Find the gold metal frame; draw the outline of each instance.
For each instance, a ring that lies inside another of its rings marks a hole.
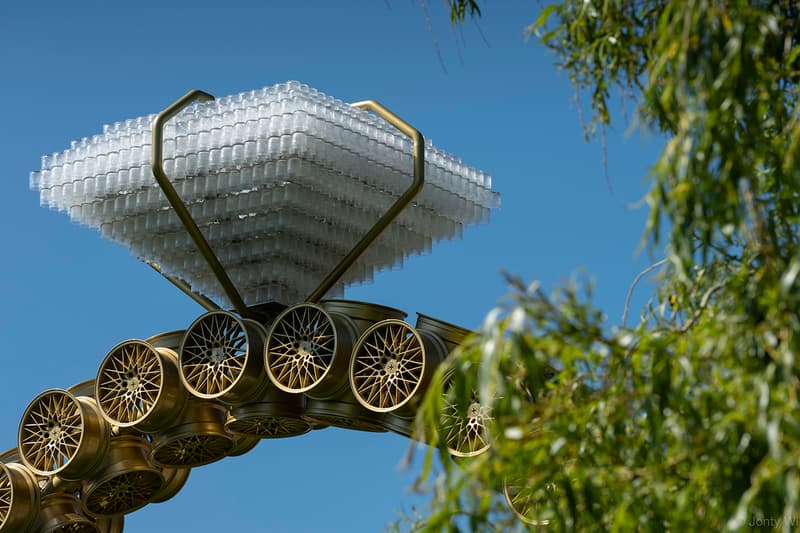
[[[195,100],[206,101],[214,100],[214,96],[196,89],[190,91],[156,116],[152,128],[152,155],[151,160],[152,170],[156,180],[187,231],[219,282],[235,309],[243,316],[247,314],[247,308],[241,296],[213,251],[164,171],[163,166],[163,127],[167,122]]]
[[[152,128],[152,171],[159,185],[182,223],[222,287],[235,310],[243,317],[249,317],[251,313],[229,276],[213,251],[164,171],[163,166],[163,128],[166,123],[195,100],[206,101],[214,100],[213,96],[203,91],[195,89],[190,91],[156,116]],[[327,276],[309,296],[306,301],[316,303],[337,283],[350,267],[411,202],[422,189],[424,184],[425,151],[424,138],[419,131],[379,103],[372,99],[350,104],[354,107],[373,112],[413,140],[413,180],[409,187]],[[189,284],[163,273],[159,265],[148,262],[151,267],[209,312],[220,308],[214,302],[192,290]]]
[[[424,138],[419,131],[373,99],[350,104],[354,107],[367,111],[371,111],[411,138],[413,142],[413,180],[410,186],[340,262],[308,297],[307,301],[317,303],[339,280],[349,268],[394,220],[422,189],[424,185],[425,150],[424,145]]]

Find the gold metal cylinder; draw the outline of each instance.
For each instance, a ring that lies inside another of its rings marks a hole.
[[[0,533],[25,533],[29,532],[39,513],[40,505],[40,492],[35,475],[24,465],[10,462],[6,463],[0,462]]]
[[[231,407],[228,416],[225,427],[229,432],[243,436],[252,436],[260,438],[283,438],[296,436],[309,432],[313,425],[304,419],[306,400],[303,394],[290,394],[277,389],[273,386],[268,388],[257,401]]]
[[[174,497],[183,487],[187,481],[191,472],[191,468],[179,468],[181,467],[169,468],[166,467],[161,470],[164,477],[164,483],[160,490],[151,496],[150,503],[162,503]]]
[[[92,517],[105,517],[130,513],[146,505],[163,487],[165,480],[161,471],[153,466],[149,459],[151,450],[150,443],[144,438],[131,434],[124,434],[112,438],[103,468],[89,479],[84,481],[81,492],[81,501],[84,512]]]
[[[80,503],[73,493],[55,492],[43,496],[41,502],[41,511],[34,531],[42,533],[61,533],[67,531],[71,533],[103,533],[99,528],[97,523],[82,513]]]
[[[161,333],[159,333],[144,340],[153,347],[164,348],[168,348],[177,353],[181,343],[185,335],[185,330],[174,330]]]
[[[227,454],[228,457],[237,457],[246,454],[257,446],[261,441],[260,437],[244,435],[233,435],[234,444]]]
[[[466,338],[472,331],[461,327],[435,318],[421,313],[417,313],[417,320],[415,326],[417,330],[421,330],[428,331],[438,336],[446,345],[448,354],[453,352]]]
[[[165,467],[192,467],[204,465],[224,458],[232,448],[234,443],[231,435],[224,430],[227,413],[226,407],[214,401],[190,397],[186,402],[176,424],[153,435],[151,460],[156,464]]]

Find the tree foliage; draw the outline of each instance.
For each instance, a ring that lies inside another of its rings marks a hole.
[[[800,110],[797,105],[800,74],[800,9],[794,0],[563,0],[543,8],[528,30],[549,48],[580,94],[590,94],[591,117],[586,126],[591,134],[612,123],[609,100],[617,89],[636,103],[636,125],[664,136],[664,148],[649,174],[649,219],[643,235],[650,248],[666,255],[655,292],[637,325],[606,325],[587,288],[569,284],[547,294],[537,285],[509,279],[513,290],[505,305],[491,312],[480,332],[468,340],[440,372],[454,371],[446,390],[439,384],[429,392],[420,422],[431,440],[439,436],[444,474],[434,478],[427,469],[419,481],[434,492],[434,508],[416,526],[428,531],[538,529],[546,522],[552,531],[592,530],[701,531],[758,527],[792,530],[800,525],[800,287],[800,201]],[[487,452],[469,459],[450,462],[445,446],[444,397],[464,413],[474,394],[484,408],[492,446]],[[476,3],[450,0],[455,23],[480,14]],[[515,507],[529,522],[525,523],[505,505],[504,486]]]

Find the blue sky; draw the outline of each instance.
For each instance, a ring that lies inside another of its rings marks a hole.
[[[659,141],[627,133],[624,123],[608,134],[610,192],[604,178],[600,143],[585,144],[569,80],[553,66],[553,58],[533,40],[526,41],[522,30],[538,16],[536,1],[485,2],[479,32],[474,24],[453,32],[443,1],[427,2],[439,53],[418,0],[269,2],[141,1],[131,2],[28,2],[4,0],[0,5],[0,96],[4,105],[0,141],[4,201],[0,216],[0,293],[4,298],[0,323],[0,451],[15,446],[18,420],[31,398],[47,388],[66,387],[93,377],[106,352],[120,341],[187,327],[203,311],[153,271],[91,230],[72,225],[64,215],[38,207],[38,195],[28,189],[28,171],[38,168],[41,154],[66,149],[70,140],[98,133],[105,123],[159,111],[193,87],[220,96],[295,79],[345,101],[376,99],[415,126],[436,144],[491,174],[503,201],[489,225],[467,228],[461,241],[438,244],[430,255],[409,259],[402,270],[379,274],[372,283],[350,289],[346,297],[402,308],[413,318],[417,311],[473,329],[506,292],[500,269],[551,287],[576,273],[595,282],[595,302],[609,314],[609,325],[618,324],[629,283],[651,259],[636,252],[646,212],[633,207],[647,190],[643,179],[658,153]],[[377,532],[397,516],[395,511],[421,501],[409,492],[417,470],[400,468],[408,443],[398,436],[327,429],[293,439],[264,441],[248,454],[194,470],[185,489],[169,502],[150,506],[126,517],[127,532],[182,531]],[[640,288],[635,303],[641,304],[647,286]]]

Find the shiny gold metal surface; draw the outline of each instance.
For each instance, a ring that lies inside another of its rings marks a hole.
[[[305,393],[308,397],[316,399],[339,399],[349,389],[347,375],[354,341],[363,331],[376,322],[386,318],[406,316],[404,312],[384,306],[345,300],[326,300],[319,305],[307,303],[295,305],[279,315],[273,323],[267,338],[265,353],[265,362],[268,375],[273,384],[282,390],[291,393]]]
[[[231,435],[224,430],[227,408],[215,401],[188,398],[177,423],[169,428],[153,435],[151,460],[157,465],[167,467],[192,467],[204,465],[224,458],[232,448],[234,443]]]
[[[18,446],[23,463],[34,473],[43,476],[57,475],[66,480],[78,480],[90,475],[102,460],[107,448],[110,429],[102,417],[94,400],[86,397],[76,397],[67,391],[54,389],[42,393],[31,402],[23,415],[18,431]]]
[[[416,421],[415,417],[406,417],[397,415],[396,413],[389,412],[387,413],[381,413],[381,425],[387,430],[407,438],[415,439],[415,425]]]
[[[417,330],[428,331],[436,335],[445,343],[448,353],[452,353],[466,338],[472,331],[461,327],[435,318],[421,313],[417,313],[418,318],[415,326]]]
[[[258,401],[231,407],[225,427],[228,431],[240,435],[246,435],[261,438],[283,438],[296,436],[309,432],[313,425],[303,418],[305,411],[305,397],[301,395],[292,395],[271,387]]]
[[[228,457],[237,457],[246,454],[257,446],[262,441],[258,436],[238,435],[234,435],[233,438],[234,442],[233,446],[227,454]]]
[[[212,95],[199,90],[192,90],[182,97],[156,116],[152,128],[152,147],[151,162],[153,175],[187,231],[222,287],[230,301],[239,314],[246,316],[247,308],[243,300],[221,264],[175,189],[166,175],[163,168],[163,127],[167,122],[195,100],[208,101],[215,99]]]
[[[0,456],[0,463],[8,464],[11,463],[21,463],[22,461],[17,447],[14,447],[3,452]]]
[[[156,348],[168,348],[177,354],[181,343],[185,334],[185,330],[174,330],[157,334],[146,339],[144,341]]]
[[[117,516],[101,518],[96,519],[96,526],[99,532],[100,533],[122,533],[124,526],[124,515],[117,515]]]
[[[187,330],[179,350],[179,365],[182,382],[193,395],[205,399],[216,399],[227,404],[240,404],[255,400],[265,389],[269,383],[264,370],[263,357],[265,330],[257,322],[240,318],[227,311],[214,311],[205,314],[195,320]]]
[[[412,418],[436,367],[447,355],[446,346],[437,336],[427,331],[417,331],[402,320],[388,319],[373,325],[362,334],[354,347],[349,374],[351,388],[356,400],[369,410],[382,413],[392,412],[401,416]]]
[[[177,355],[167,348],[157,348],[144,341],[136,340],[127,340],[112,348],[101,364],[95,382],[95,395],[103,417],[111,424],[122,428],[133,427],[140,431],[150,433],[167,427],[175,422],[185,402],[186,394],[181,383],[177,363]]]
[[[40,503],[40,491],[34,474],[25,465],[14,463],[0,463],[0,533],[23,533],[29,531],[39,513]]]
[[[404,311],[383,305],[360,301],[337,299],[327,299],[322,301],[318,304],[329,313],[335,313],[346,316],[355,323],[357,329],[359,334],[377,322],[387,319],[395,319],[402,320],[408,315]]]
[[[151,496],[150,503],[162,503],[174,497],[183,487],[187,481],[191,472],[191,468],[165,468],[162,469],[162,474],[164,478],[164,483],[160,490]]]
[[[551,483],[546,484],[544,488],[540,490],[534,490],[526,484],[525,479],[504,482],[503,494],[507,504],[516,516],[526,524],[540,526],[548,526],[551,520],[545,514],[542,508],[550,497],[548,493],[552,493],[557,491],[556,485]]]
[[[95,392],[95,379],[90,379],[79,383],[65,389],[74,396],[79,397],[95,398],[94,394]]]
[[[278,316],[272,325],[266,342],[265,357],[266,371],[273,384],[281,390],[290,393],[304,393],[313,398],[326,398],[334,396],[347,386],[347,372],[352,345],[357,335],[355,326],[349,318],[337,313],[328,313],[319,305],[303,303],[291,307]]]
[[[386,432],[382,424],[382,416],[378,413],[368,410],[352,399],[352,395],[349,393],[350,401],[324,400],[307,399],[304,418],[313,424],[318,425],[339,427],[345,429],[370,432]]]
[[[38,533],[103,533],[96,522],[84,515],[81,511],[80,503],[75,495],[70,493],[56,492],[42,496],[40,515],[34,530]]]
[[[399,117],[379,103],[373,100],[367,100],[350,104],[354,107],[367,111],[371,111],[388,122],[404,134],[412,138],[413,144],[413,180],[409,187],[351,250],[308,297],[307,301],[314,303],[318,302],[338,281],[347,270],[380,235],[414,198],[422,189],[424,184],[425,152],[424,139],[421,133]]]
[[[133,512],[147,504],[163,487],[165,480],[160,470],[154,467],[149,460],[151,450],[150,443],[144,438],[131,434],[124,434],[112,438],[103,468],[89,479],[83,482],[81,493],[81,500],[84,512],[95,517],[106,517]]]

